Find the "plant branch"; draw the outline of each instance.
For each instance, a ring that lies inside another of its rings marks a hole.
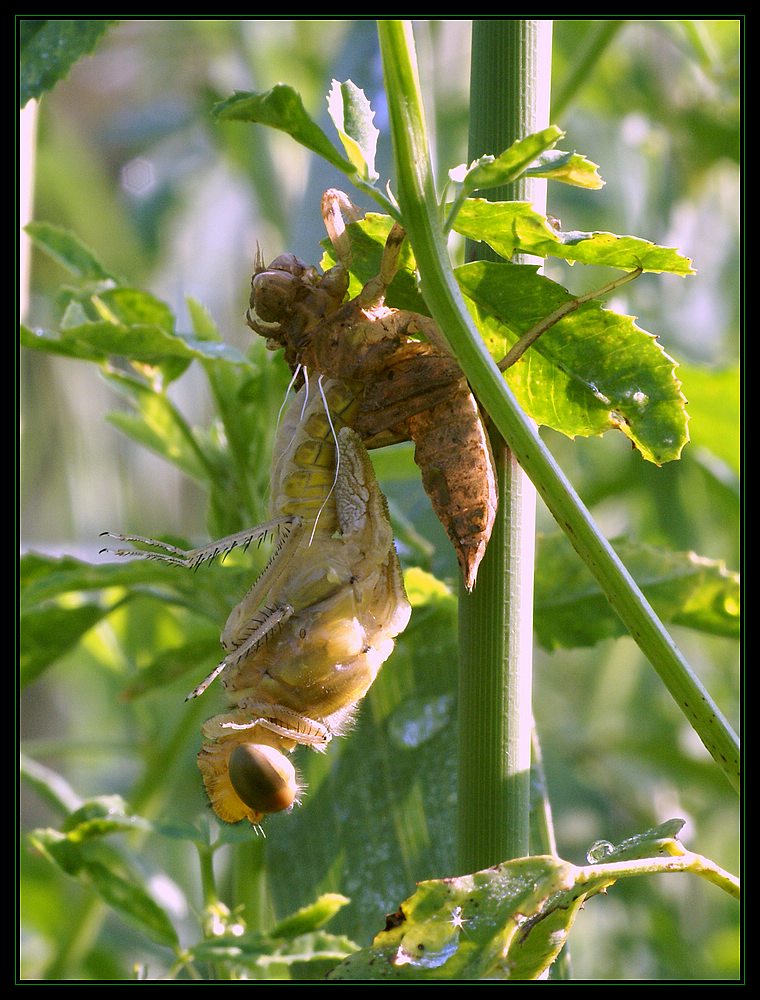
[[[470,317],[455,278],[439,219],[420,93],[414,61],[411,27],[397,20],[379,21],[379,34],[386,77],[390,116],[398,172],[399,200],[406,230],[414,247],[423,293],[476,395],[582,559],[587,564],[627,628],[731,784],[738,791],[740,783],[739,742],[734,732],[691,668],[575,492],[505,382]]]

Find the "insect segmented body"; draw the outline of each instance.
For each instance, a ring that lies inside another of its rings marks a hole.
[[[386,504],[361,439],[350,427],[358,404],[355,396],[338,381],[322,381],[316,390],[307,384],[296,396],[282,420],[275,443],[271,482],[271,521],[198,550],[178,550],[157,542],[164,552],[116,551],[191,567],[271,532],[278,542],[267,567],[229,617],[221,637],[226,657],[191,696],[199,695],[220,672],[232,709],[205,722],[198,762],[212,806],[222,820],[233,823],[245,818],[255,825],[268,813],[288,808],[299,794],[294,769],[285,755],[301,743],[320,751],[345,725],[394,647],[394,638],[406,628],[410,615]],[[117,535],[127,541],[151,541]]]
[[[415,458],[422,471],[424,486],[455,548],[467,588],[472,589],[493,525],[498,498],[488,437],[477,404],[455,360],[451,356],[434,321],[424,315],[385,306],[385,293],[396,271],[399,251],[405,235],[401,226],[394,225],[387,239],[379,276],[368,283],[357,297],[345,302],[349,281],[350,244],[344,220],[356,221],[360,214],[344,194],[331,189],[323,196],[323,217],[340,262],[323,274],[291,254],[279,255],[267,268],[259,258],[253,278],[248,322],[252,329],[266,338],[270,349],[284,349],[286,360],[294,371],[299,365],[328,377],[340,379],[359,401],[352,423],[369,449],[409,439],[416,443]]]

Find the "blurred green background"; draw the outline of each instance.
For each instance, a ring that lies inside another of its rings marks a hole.
[[[354,79],[377,109],[379,174],[393,178],[374,20],[122,20],[68,78],[22,114],[35,139],[22,149],[22,174],[34,177],[32,218],[71,228],[112,269],[169,302],[187,330],[186,296],[205,303],[228,341],[248,350],[251,341],[243,319],[257,244],[267,260],[288,249],[315,264],[321,255],[320,194],[342,178],[285,136],[249,126],[211,124],[209,107],[235,90],[265,90],[279,80],[293,85],[327,132],[325,97],[332,79]],[[566,230],[609,230],[676,247],[693,258],[698,274],[692,278],[646,275],[627,287],[615,306],[633,314],[683,366],[679,371],[690,406],[692,442],[681,461],[657,470],[631,451],[622,435],[571,442],[547,432],[552,451],[607,534],[690,551],[739,567],[740,75],[741,25],[738,20],[556,20],[554,29],[553,120],[568,133],[562,144],[598,162],[607,184],[600,193],[551,185],[548,208]],[[596,839],[616,841],[674,815],[688,819],[683,842],[732,871],[739,871],[740,817],[733,794],[631,641],[619,639],[585,650],[538,653],[534,698],[561,856],[580,864]],[[21,548],[95,560],[103,529],[207,538],[206,503],[198,488],[123,436],[103,418],[122,404],[92,366],[27,351],[21,358]],[[629,881],[585,908],[571,937],[574,973],[580,979],[733,979],[739,974],[737,905],[710,886],[683,877]],[[120,659],[116,634],[103,627],[91,642],[60,661],[26,691],[22,703],[22,740],[27,752],[63,771],[80,794],[133,793],[149,735],[164,709],[161,702],[119,701],[134,665]],[[424,94],[440,177],[466,157],[469,71],[469,21],[414,21]],[[85,903],[81,889],[23,850],[23,968],[27,978],[49,976],[62,926]],[[408,563],[423,550],[435,575],[454,581],[455,562],[401,451],[377,459]],[[392,853],[368,859],[345,892],[370,903],[365,940],[421,877],[449,874],[452,781],[424,835],[439,838],[433,853],[444,870],[398,870],[398,884],[373,891],[372,871],[397,864]],[[739,724],[739,683],[735,642],[674,629],[677,641],[732,724]],[[274,873],[249,890],[249,904],[264,900],[261,922],[317,888],[335,888],[324,871],[294,872],[300,886],[271,884],[310,831],[290,821],[289,834],[276,822],[267,845]],[[85,977],[123,978],[132,959],[144,959],[143,942],[116,921],[61,967]],[[29,326],[54,326],[62,269],[33,252],[21,302]],[[193,854],[151,841],[144,867],[186,887],[195,879]],[[209,419],[205,385],[192,369],[172,388],[172,398],[193,425]],[[201,808],[190,734],[171,813],[193,815]],[[546,273],[577,292],[603,284],[609,275],[551,261]],[[42,801],[21,787],[24,829],[55,822]],[[167,643],[182,625],[155,617],[144,643]],[[276,359],[261,358],[275,398],[288,382]],[[538,511],[541,532],[556,530],[544,510]],[[228,865],[240,886],[241,851]],[[419,778],[425,782],[424,753],[419,753]],[[411,526],[426,542],[414,548]],[[407,665],[402,643],[398,671]]]

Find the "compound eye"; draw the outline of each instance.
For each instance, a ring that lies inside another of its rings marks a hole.
[[[253,811],[261,813],[275,813],[289,808],[295,800],[298,793],[298,786],[294,767],[284,754],[268,745],[249,744],[239,744],[233,751],[229,760],[229,777],[236,794]]]
[[[284,253],[275,258],[270,264],[268,270],[286,272],[296,277],[300,278],[314,270],[303,261],[295,255],[291,253]]]
[[[294,276],[284,271],[270,269],[254,276],[252,280],[252,289],[250,299],[250,305],[256,316],[265,322],[271,323],[281,321],[291,309],[296,299],[299,288],[299,282]]]

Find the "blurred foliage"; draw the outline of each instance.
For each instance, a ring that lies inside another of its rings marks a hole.
[[[230,345],[255,359],[261,430],[248,515],[263,509],[271,434],[288,380],[276,358],[252,350],[243,319],[256,244],[268,259],[287,249],[316,264],[323,235],[318,198],[341,178],[324,164],[268,130],[211,123],[209,108],[234,90],[265,90],[282,79],[299,91],[310,114],[324,123],[330,79],[354,79],[378,110],[376,125],[387,135],[375,31],[371,20],[123,20],[41,100],[38,113],[33,218],[74,231],[110,269],[169,304],[183,333],[199,325],[186,300],[203,303]],[[557,121],[573,146],[601,164],[606,185],[600,192],[553,185],[549,209],[564,228],[635,233],[693,257],[697,277],[643,276],[615,297],[615,307],[642,318],[678,362],[691,417],[691,442],[680,460],[657,470],[611,436],[572,442],[545,432],[561,465],[606,532],[739,567],[739,124],[741,25],[738,20],[559,21],[555,21],[554,93],[564,104]],[[230,906],[244,905],[248,931],[263,933],[321,893],[343,893],[352,900],[335,915],[330,929],[365,946],[417,880],[453,874],[455,678],[455,613],[451,597],[429,591],[363,708],[357,728],[328,758],[301,756],[311,793],[300,811],[268,822],[266,836],[216,850],[217,883]],[[212,701],[183,705],[188,676],[200,679],[215,655],[215,634],[242,567],[233,563],[200,585],[210,608],[205,624],[186,608],[119,585],[100,592],[110,613],[98,623],[92,603],[81,602],[82,639],[38,674],[21,700],[25,752],[61,774],[82,799],[118,794],[147,819],[193,823],[206,810],[194,760],[200,723],[213,709]],[[688,844],[730,870],[738,870],[739,818],[734,796],[630,639],[609,639],[590,649],[538,654],[534,703],[561,856],[579,864],[595,839],[616,841],[674,815],[687,817]],[[159,458],[137,448],[103,416],[123,406],[113,423],[125,430],[132,411],[92,364],[26,351],[21,360],[21,535],[24,548],[94,560],[100,531],[125,529],[201,540],[223,532],[233,512]],[[572,934],[573,975],[592,980],[733,980],[739,973],[735,901],[694,879],[631,879],[586,907]],[[24,843],[22,847],[22,977],[29,979],[119,979],[166,974],[167,955]],[[425,97],[441,177],[466,151],[469,40],[466,21],[415,22]],[[188,942],[203,904],[198,858],[190,841],[145,831],[128,834],[132,869]],[[404,560],[453,581],[453,556],[421,490],[407,447],[376,457]],[[677,628],[676,639],[731,722],[740,718],[735,640]],[[25,313],[32,328],[54,325],[64,273],[49,257],[33,252]],[[169,387],[171,406],[222,448],[207,385],[194,364]],[[43,779],[21,785],[23,829],[55,827],[72,802]],[[608,279],[553,260],[548,274],[578,293]],[[163,668],[178,679],[159,688],[144,683],[146,670]],[[390,151],[381,139],[375,167],[388,177]],[[300,977],[288,961],[260,974]],[[351,818],[368,813],[376,819],[367,830]]]

